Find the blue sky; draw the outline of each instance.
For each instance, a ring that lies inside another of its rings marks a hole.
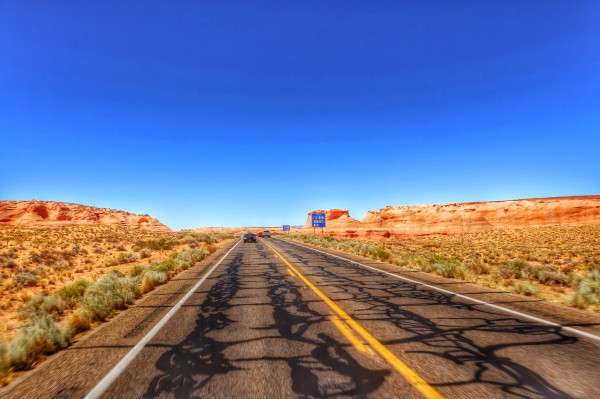
[[[84,2],[0,1],[0,199],[41,199],[73,202],[151,214],[176,230],[190,227],[301,224],[311,209],[341,207],[360,219],[367,210],[394,205],[492,200],[600,193],[600,44],[599,3],[591,1],[471,1],[391,2],[321,1]]]

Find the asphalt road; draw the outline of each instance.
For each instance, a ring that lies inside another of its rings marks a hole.
[[[540,323],[385,274],[330,255],[276,239],[251,243],[234,243],[140,300],[137,304],[1,391],[1,398],[85,398],[104,378],[102,398],[170,398],[207,397],[230,398],[333,397],[419,398],[425,397],[472,398],[514,397],[575,398],[600,398],[600,341]],[[467,284],[438,278],[427,283],[496,303],[577,328],[595,335],[600,325],[598,317],[552,305],[520,300],[518,296],[496,293]],[[140,350],[123,369],[114,368],[136,345]],[[139,343],[154,328],[158,331],[142,348]],[[399,274],[418,280],[427,276],[407,271]],[[182,302],[182,298],[205,276],[205,281]],[[161,328],[155,327],[171,310],[172,316]],[[112,369],[114,378],[106,383],[106,376]],[[376,262],[363,262],[368,265],[386,268]],[[182,307],[172,312],[173,306],[181,301]],[[207,275],[221,257],[223,261]]]

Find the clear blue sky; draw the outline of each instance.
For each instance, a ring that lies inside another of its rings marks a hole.
[[[510,199],[527,197],[600,194],[600,3],[596,1],[311,1],[238,1],[126,2],[6,1],[0,3],[0,199],[37,199],[66,201],[152,214],[174,229],[207,226],[302,224],[310,209],[341,207],[360,219],[367,210],[392,205]]]

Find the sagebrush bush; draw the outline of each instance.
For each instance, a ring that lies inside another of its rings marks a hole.
[[[23,305],[23,306],[19,311],[21,318],[32,318],[40,315],[47,314],[57,319],[63,314],[66,307],[66,304],[61,297],[54,295],[38,295]]]
[[[115,258],[109,259],[105,261],[105,265],[108,266],[116,266],[120,264],[122,264],[134,262],[138,259],[136,254],[132,253],[121,253]]]
[[[84,307],[79,309],[69,316],[68,323],[72,335],[85,331],[91,328],[91,324],[95,317],[92,311]]]
[[[150,257],[152,255],[152,251],[148,249],[145,248],[140,250],[140,258],[143,259]]]
[[[585,308],[591,305],[598,306],[600,303],[600,270],[595,269],[586,273],[576,286],[571,299],[572,304],[578,307]]]
[[[129,271],[129,276],[132,277],[137,277],[143,275],[147,269],[148,268],[142,265],[134,265]]]
[[[524,281],[519,281],[515,283],[514,288],[514,292],[520,294],[528,296],[538,296],[541,292],[539,288],[536,284],[526,280],[522,280]]]
[[[207,251],[190,248],[177,254],[174,259],[175,266],[180,269],[184,270],[190,267],[194,266],[195,262],[198,262],[202,260],[208,255]]]
[[[29,272],[23,272],[18,274],[13,277],[13,283],[14,287],[19,288],[29,287],[33,287],[37,285],[40,277],[36,275]]]
[[[57,295],[65,301],[69,307],[73,307],[77,305],[81,300],[84,294],[86,289],[92,284],[86,280],[80,279],[67,286],[59,290],[56,295]]]
[[[141,241],[136,242],[136,246],[140,248],[146,248],[152,250],[169,250],[173,248],[178,243],[177,240],[166,238],[161,238],[159,239],[153,239]]]
[[[2,377],[6,375],[7,375],[10,370],[10,366],[7,353],[7,349],[6,345],[2,342],[0,340],[0,386],[2,386]]]
[[[82,304],[91,311],[95,318],[99,320],[104,320],[112,314],[117,309],[122,309],[139,297],[138,279],[134,278],[126,277],[120,272],[113,270],[106,275],[101,279],[88,287],[82,299]]]
[[[466,270],[463,265],[459,265],[452,263],[434,263],[432,266],[433,271],[438,274],[446,278],[464,278],[466,274]]]
[[[144,273],[142,279],[141,288],[140,286],[141,293],[146,293],[153,290],[157,286],[164,283],[168,280],[168,275],[166,272],[153,270],[149,270]]]
[[[70,341],[70,335],[65,329],[58,325],[50,315],[46,314],[34,316],[26,326],[22,327],[19,333],[11,342],[8,348],[7,355],[9,364],[13,369],[18,370],[27,369],[42,355],[50,354],[69,345]]]

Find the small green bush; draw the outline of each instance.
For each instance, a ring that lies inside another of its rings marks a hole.
[[[386,250],[382,247],[377,247],[376,246],[375,251],[376,258],[382,261],[386,261],[390,259],[392,257],[392,253],[390,251]]]
[[[16,288],[33,287],[37,285],[39,278],[37,275],[27,272],[23,272],[14,276],[13,280],[13,284]]]
[[[153,270],[148,270],[150,271],[145,272],[142,279],[141,288],[140,288],[142,293],[146,293],[153,290],[157,286],[165,283],[168,279],[168,274],[165,272]]]
[[[82,300],[82,304],[91,311],[94,317],[99,320],[104,320],[112,314],[117,309],[122,309],[135,300],[140,294],[138,286],[138,278],[130,278],[126,277],[120,272],[113,270],[106,275],[101,279],[87,288]]]
[[[133,253],[121,253],[115,258],[109,259],[105,262],[106,266],[115,266],[121,264],[129,263],[134,262],[139,258],[136,257],[138,256]]]
[[[150,257],[152,255],[152,251],[148,249],[145,248],[140,250],[140,258],[143,259]]]
[[[69,285],[61,289],[56,294],[66,302],[68,306],[73,307],[77,305],[81,300],[84,294],[86,289],[90,286],[90,282],[86,280],[80,279]]]
[[[45,314],[49,314],[56,319],[63,314],[66,307],[64,300],[61,297],[53,295],[49,296],[45,295],[38,295],[23,305],[19,312],[21,318],[25,319]]]
[[[138,241],[135,245],[140,248],[146,248],[152,250],[168,250],[173,248],[178,243],[176,240],[172,239],[160,238],[162,239],[153,239],[142,241]]]
[[[462,278],[466,275],[466,270],[463,265],[459,265],[452,263],[436,263],[432,265],[433,271],[438,274],[446,278]]]
[[[59,259],[54,263],[53,267],[55,271],[63,271],[68,270],[72,268],[71,264],[66,260],[62,259]]]
[[[592,305],[596,306],[600,304],[600,270],[595,269],[586,273],[576,286],[571,299],[571,303],[575,306],[582,308]]]
[[[486,275],[490,273],[490,266],[487,264],[479,262],[472,262],[465,265],[469,271],[476,275]]]
[[[16,370],[21,370],[29,368],[40,356],[50,354],[69,345],[70,341],[70,335],[65,329],[58,325],[50,315],[46,314],[34,316],[31,321],[21,329],[18,335],[13,339],[8,348],[7,354],[10,365]]]
[[[137,277],[143,275],[147,269],[148,268],[142,265],[135,265],[130,269],[129,274],[130,277]]]
[[[177,254],[174,259],[175,266],[180,269],[184,270],[190,267],[194,266],[195,262],[198,262],[204,259],[208,254],[208,252],[201,250],[191,248]]]
[[[172,272],[176,267],[175,261],[172,259],[166,259],[168,260],[158,261],[154,261],[149,264],[149,269],[157,271],[164,272],[170,275]]]
[[[541,291],[540,290],[535,283],[531,283],[530,281],[525,280],[523,281],[518,281],[514,286],[514,292],[520,294],[528,296],[537,296],[539,295]]]

